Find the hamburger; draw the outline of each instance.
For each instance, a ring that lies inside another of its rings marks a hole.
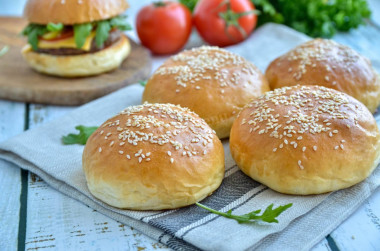
[[[121,15],[128,7],[128,3],[124,0],[29,0],[26,4],[24,11],[25,16],[30,23],[21,33],[28,38],[28,43],[22,50],[22,55],[32,68],[39,72],[51,75],[66,77],[81,77],[99,74],[112,70],[118,67],[128,55],[131,49],[129,39],[121,32],[132,29],[126,21],[125,16]]]

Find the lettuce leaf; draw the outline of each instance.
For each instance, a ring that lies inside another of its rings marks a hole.
[[[97,47],[101,48],[106,40],[107,40],[109,35],[109,31],[114,28],[124,31],[131,30],[131,26],[126,20],[127,16],[121,15],[110,19],[92,22],[74,25],[75,26],[65,26],[61,23],[50,23],[46,25],[43,25],[31,23],[22,31],[22,35],[27,36],[28,38],[28,44],[29,42],[34,50],[38,50],[38,43],[39,37],[43,35],[48,32],[54,31],[58,32],[67,29],[74,29],[74,38],[76,45],[78,49],[82,48],[85,42],[87,37],[91,34],[91,31],[95,29],[96,34],[95,39]]]

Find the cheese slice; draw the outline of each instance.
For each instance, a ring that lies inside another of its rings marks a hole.
[[[66,39],[57,40],[55,41],[39,40],[38,44],[38,48],[45,49],[49,49],[68,48],[72,48],[77,49],[74,37],[70,37]],[[93,31],[86,39],[86,40],[83,46],[82,46],[81,50],[89,51],[91,48],[91,44],[94,38],[96,33]]]

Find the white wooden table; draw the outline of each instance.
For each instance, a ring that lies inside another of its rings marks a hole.
[[[1,221],[0,234],[0,250],[43,250],[47,249],[64,250],[169,250],[165,246],[147,237],[130,227],[117,222],[66,196],[51,188],[37,176],[0,161],[0,217]],[[378,189],[357,211],[312,249],[317,251],[330,250],[380,250],[380,189]],[[60,116],[76,108],[41,105],[0,100],[0,142]],[[347,34],[338,34],[333,38],[337,41],[349,45],[362,53],[371,59],[379,72],[380,70],[380,0],[369,0],[374,15],[368,25]],[[25,0],[0,0],[0,15],[10,15],[21,16]],[[132,8],[128,11],[131,24],[135,19],[135,14],[140,7],[151,0],[140,0],[138,1],[130,1]],[[162,62],[163,58],[154,58],[154,69]],[[131,32],[131,36],[136,38],[135,33]]]

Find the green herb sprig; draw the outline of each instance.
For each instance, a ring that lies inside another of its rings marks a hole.
[[[66,145],[72,144],[76,144],[85,145],[88,139],[98,127],[95,126],[89,127],[81,125],[77,126],[74,128],[80,132],[77,134],[69,134],[65,136],[62,137],[62,143]]]
[[[242,215],[234,215],[232,214],[232,210],[227,211],[226,213],[215,210],[199,203],[196,203],[196,205],[213,213],[227,218],[236,220],[239,223],[245,223],[254,221],[256,222],[258,221],[270,223],[278,223],[277,217],[286,210],[292,206],[292,203],[287,204],[273,209],[273,204],[269,205],[261,215],[260,216],[261,210],[262,209],[255,210],[249,213]]]

